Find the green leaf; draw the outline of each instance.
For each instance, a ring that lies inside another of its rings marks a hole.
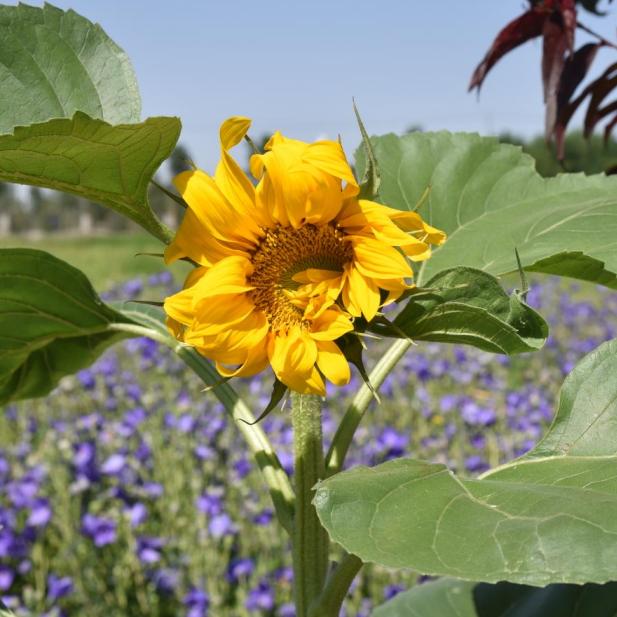
[[[410,568],[420,572],[488,582],[506,581],[534,585],[554,583],[603,583],[614,579],[617,574],[617,441],[613,437],[617,418],[617,341],[610,341],[583,359],[564,383],[557,416],[545,439],[525,457],[486,473],[481,479],[461,479],[442,465],[406,459],[392,461],[371,469],[360,467],[325,480],[317,488],[315,503],[322,522],[335,541],[363,560],[376,562],[386,566]]]
[[[161,240],[167,241],[171,234],[155,217],[147,202],[148,183],[160,165],[171,153],[179,136],[181,124],[178,118],[155,117],[138,124],[112,126],[78,112],[72,119],[57,119],[27,127],[17,127],[13,135],[0,135],[0,181],[29,184],[68,192],[105,205],[132,219]]]
[[[494,277],[486,272],[469,268],[460,267],[441,272],[425,284],[427,290],[418,289],[411,297],[401,312],[394,321],[394,328],[383,327],[378,324],[373,328],[378,333],[393,336],[404,335],[414,340],[420,340],[468,344],[490,352],[512,354],[538,350],[543,345],[548,335],[548,326],[542,317],[522,301],[519,293],[508,296]]]
[[[534,160],[515,146],[501,144],[495,139],[472,134],[428,133],[415,132],[401,137],[391,134],[371,139],[381,173],[380,202],[402,210],[413,210],[427,187],[431,187],[427,201],[418,211],[429,223],[447,232],[449,238],[418,270],[418,285],[442,270],[458,266],[474,267],[498,275],[517,271],[515,248],[519,251],[523,267],[528,271],[545,272],[596,282],[617,289],[617,178],[600,175],[587,177],[582,174],[564,174],[545,180],[534,170]],[[363,150],[357,152],[359,174],[366,166]]]
[[[22,399],[43,396],[56,386],[60,379],[90,364],[111,344],[128,335],[110,331],[110,323],[127,322],[126,318],[101,302],[85,276],[77,269],[45,252],[29,249],[0,249],[0,404]]]
[[[376,608],[372,613],[372,617],[478,617],[475,607],[473,596],[473,589],[477,583],[450,579],[439,579],[439,580],[414,586],[408,591],[399,594],[387,603]],[[498,613],[491,617],[499,617]]]
[[[113,124],[139,122],[141,103],[134,71],[127,56],[105,33],[100,26],[92,23],[71,10],[65,12],[49,4],[41,8],[21,4],[17,6],[0,6],[0,133],[11,132],[15,126],[32,124],[55,118],[69,118],[79,111]]]
[[[589,584],[581,586],[564,584],[556,584],[541,588],[502,582],[494,585],[460,581],[452,579],[441,579],[437,581],[415,586],[410,590],[400,594],[374,611],[373,617],[580,617],[614,617],[617,611],[617,583],[612,582],[602,585]]]

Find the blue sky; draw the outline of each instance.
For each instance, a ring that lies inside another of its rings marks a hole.
[[[467,93],[468,78],[500,28],[525,9],[525,0],[372,0],[265,0],[261,2],[233,0],[55,0],[54,5],[73,9],[99,23],[116,42],[126,50],[135,65],[143,100],[143,115],[180,115],[184,125],[181,141],[187,145],[197,165],[209,170],[216,164],[218,124],[229,115],[239,114],[252,117],[254,136],[277,128],[288,135],[307,140],[340,135],[348,152],[360,142],[350,102],[354,96],[370,133],[400,132],[412,124],[431,130],[475,131],[489,135],[508,130],[528,137],[541,132],[543,124],[540,76],[541,41],[529,43],[508,55],[490,74],[479,97]],[[617,9],[608,5],[614,14],[602,20],[581,12],[581,20],[608,37],[614,38]],[[599,69],[614,59],[614,51],[602,51],[595,63]],[[578,44],[588,37],[579,33]]]

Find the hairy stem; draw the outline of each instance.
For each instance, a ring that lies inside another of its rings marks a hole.
[[[373,397],[372,390],[364,383],[346,411],[338,427],[326,457],[326,478],[340,471],[354,435]],[[412,343],[407,339],[397,339],[380,359],[369,376],[369,381],[375,389],[379,388],[389,373],[409,348]]]
[[[292,421],[294,436],[294,475],[296,498],[292,542],[294,578],[294,595],[297,617],[308,617],[310,604],[317,599],[323,589],[328,565],[328,537],[318,518],[315,508],[312,503],[315,484],[325,476],[322,439],[321,402],[318,396],[292,393]]]
[[[294,494],[288,477],[281,464],[275,451],[266,435],[259,425],[252,424],[255,420],[246,404],[229,384],[221,381],[221,377],[210,363],[191,348],[180,343],[156,327],[151,328],[127,323],[110,324],[110,329],[150,338],[169,347],[199,376],[206,385],[211,386],[213,392],[221,402],[243,436],[259,467],[270,492],[278,520],[287,532],[291,535],[293,526]]]

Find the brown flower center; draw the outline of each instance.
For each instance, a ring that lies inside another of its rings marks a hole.
[[[302,310],[293,304],[286,292],[298,289],[301,284],[292,279],[295,275],[308,269],[324,270],[342,273],[345,265],[353,258],[353,250],[351,244],[343,241],[344,235],[341,231],[330,225],[319,226],[307,224],[298,229],[280,226],[265,230],[265,236],[253,254],[252,259],[254,270],[247,282],[256,288],[250,292],[256,307],[265,312],[272,331],[277,331],[302,322],[303,314]]]

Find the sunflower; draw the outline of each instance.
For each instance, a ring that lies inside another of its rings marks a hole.
[[[429,258],[432,244],[441,244],[446,238],[442,232],[426,224],[417,213],[401,211],[358,198],[359,188],[338,141],[300,142],[275,133],[265,147],[265,153],[251,156],[250,171],[258,182],[255,186],[228,152],[243,139],[250,126],[250,119],[232,116],[220,128],[221,158],[213,177],[199,170],[183,172],[173,182],[189,207],[175,237],[164,253],[167,263],[186,257],[198,265],[186,279],[183,290],[165,299],[168,326],[175,336],[215,363],[223,377],[254,375],[270,365],[279,380],[299,393],[325,394],[324,378],[339,386],[350,380],[350,367],[336,340],[354,329],[354,318],[374,319],[382,305],[394,301],[411,286],[412,271],[408,259],[419,261]]]

